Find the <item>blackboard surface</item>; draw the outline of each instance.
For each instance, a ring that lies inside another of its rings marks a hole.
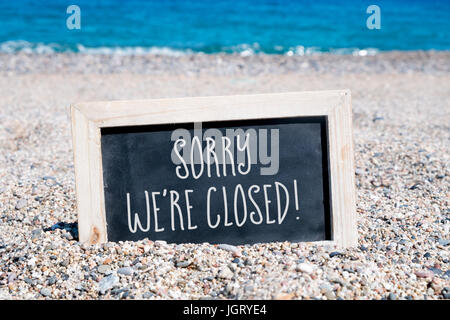
[[[328,156],[327,116],[275,119],[209,122],[202,124],[201,132],[213,128],[226,135],[226,129],[254,129],[258,132],[267,129],[268,152],[274,148],[279,149],[279,162],[277,174],[271,175],[261,175],[261,168],[267,168],[270,164],[254,163],[247,174],[243,175],[238,172],[233,177],[231,165],[226,165],[227,177],[220,168],[220,178],[216,173],[216,167],[211,165],[211,178],[206,173],[206,167],[199,179],[193,179],[191,171],[187,179],[180,179],[176,173],[177,164],[172,161],[174,142],[171,135],[175,129],[184,128],[194,136],[194,124],[179,124],[101,128],[101,147],[107,231],[109,241],[149,239],[154,240],[165,240],[170,243],[214,243],[247,244],[277,241],[318,241],[331,239],[331,205]],[[274,142],[270,139],[274,129],[278,129],[279,140]],[[141,224],[134,232],[136,214]],[[170,203],[178,194],[177,207]],[[200,165],[196,164],[193,169],[199,171]],[[151,223],[147,226],[147,212]],[[224,193],[227,199],[225,208]],[[208,202],[210,210],[207,216]]]

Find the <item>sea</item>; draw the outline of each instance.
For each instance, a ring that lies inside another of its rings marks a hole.
[[[450,0],[340,0],[132,0],[49,0],[45,1],[29,0],[0,0],[0,53],[26,52],[31,53],[71,52],[109,54],[145,54],[149,53],[171,55],[198,54],[213,54],[217,53],[246,55],[269,54],[298,55],[309,55],[325,53],[363,55],[372,55],[382,51],[399,50],[450,50]]]

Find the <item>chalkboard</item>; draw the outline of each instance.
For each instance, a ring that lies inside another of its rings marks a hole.
[[[161,240],[176,243],[218,243],[241,244],[278,241],[310,241],[331,240],[329,183],[326,123],[327,119],[323,117],[298,117],[294,118],[212,122],[202,124],[202,129],[194,130],[194,124],[181,124],[102,128],[101,133],[104,191],[108,239],[112,241],[144,239]],[[186,169],[179,158],[178,165],[172,160],[177,132],[181,133],[180,139],[186,142],[186,148],[179,153],[186,152]],[[216,132],[214,152],[219,166],[215,164],[213,155],[209,164],[206,158],[207,136]],[[230,142],[230,154],[226,154],[224,165],[222,141]],[[193,169],[188,163],[192,152],[194,161]],[[242,174],[237,170],[240,163],[243,167]],[[216,135],[220,132],[221,137],[229,137],[226,141]],[[254,145],[253,157],[249,150]],[[238,159],[239,150],[242,157]]]
[[[357,245],[351,99],[349,90],[231,96],[125,101],[90,102],[72,105],[71,110],[79,233],[80,242],[97,243],[112,241],[149,239],[166,241],[170,243],[210,243],[247,244],[280,241],[328,243],[345,247]]]

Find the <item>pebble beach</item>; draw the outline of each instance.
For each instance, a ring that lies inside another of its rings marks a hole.
[[[194,54],[177,56],[61,53],[43,54],[0,54],[0,299],[347,299],[450,299],[449,249],[450,243],[450,51],[391,51],[368,55],[344,55],[322,54],[309,56],[213,54]],[[358,247],[345,249],[308,243],[281,242],[239,246],[203,244],[174,244],[158,241],[118,242],[91,246],[78,242],[74,169],[69,106],[75,102],[264,93],[333,89],[350,89],[352,94],[358,226]]]

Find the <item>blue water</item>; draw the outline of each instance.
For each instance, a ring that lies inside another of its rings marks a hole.
[[[388,50],[450,50],[450,1],[414,0],[351,1],[311,0],[236,0],[232,1],[218,0],[151,0],[147,1],[129,0],[72,0],[68,1],[58,0],[41,1],[21,0],[0,0],[0,52],[40,52],[63,51],[107,53],[111,52],[132,53],[148,52],[174,54],[202,52],[207,53],[239,53],[244,55],[262,53],[272,54],[277,53],[290,55],[320,52],[368,54]],[[81,30],[69,30],[66,26],[66,8],[71,4],[77,4],[81,10]],[[369,30],[366,26],[367,15],[366,8],[371,4],[377,4],[381,10],[381,30]]]

